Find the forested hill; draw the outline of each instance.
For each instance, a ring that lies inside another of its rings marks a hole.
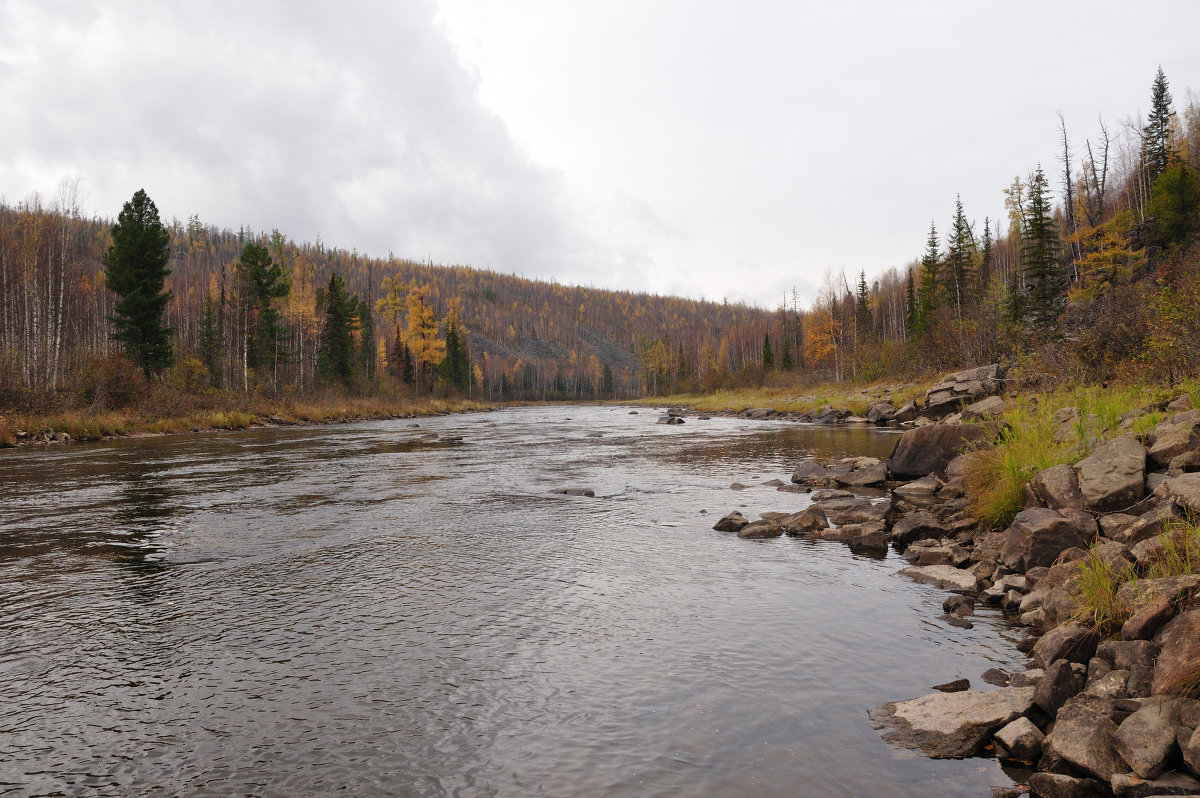
[[[306,392],[319,383],[318,354],[325,317],[324,294],[334,273],[344,278],[347,292],[359,299],[354,327],[358,390],[368,390],[370,381],[402,376],[396,347],[410,345],[408,295],[423,288],[441,339],[453,305],[465,337],[469,379],[458,386],[462,392],[494,399],[623,396],[698,387],[705,369],[723,374],[758,369],[768,330],[777,341],[785,326],[781,315],[748,306],[565,285],[458,266],[437,266],[397,258],[379,259],[317,244],[297,244],[277,231],[267,235],[216,229],[195,218],[167,223],[170,251],[166,324],[174,330],[176,363],[198,358],[208,367],[199,382],[248,390]],[[105,288],[102,258],[111,242],[112,223],[81,218],[68,189],[47,206],[38,198],[0,209],[0,385],[36,393],[68,388],[96,357],[107,357],[120,350],[110,337],[114,295]],[[242,261],[247,243],[260,244],[281,272],[265,306],[256,295],[266,290]],[[264,306],[276,315],[278,334],[268,353],[256,352],[256,332]],[[205,299],[211,300],[220,352],[205,357]]]

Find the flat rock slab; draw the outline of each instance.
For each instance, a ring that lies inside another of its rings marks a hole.
[[[1078,476],[1079,487],[1088,509],[1100,512],[1108,512],[1121,510],[1132,505],[1143,498],[1145,490],[1145,469],[1147,454],[1141,443],[1131,437],[1123,436],[1114,439],[1098,447],[1092,455],[1076,464],[1075,469]]]
[[[963,758],[978,754],[992,733],[1022,716],[1032,708],[1034,688],[1006,688],[985,692],[971,690],[953,693],[936,693],[906,701],[889,703],[871,710],[869,714],[885,740],[894,745],[921,751],[931,758]]]
[[[978,587],[978,578],[971,571],[956,568],[950,565],[931,565],[905,568],[900,573],[920,583],[932,585],[941,588],[961,592],[975,592]]]
[[[1178,506],[1195,514],[1200,514],[1200,472],[1182,474],[1165,481],[1155,490],[1155,495],[1174,502]]]

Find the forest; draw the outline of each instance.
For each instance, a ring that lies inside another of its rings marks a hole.
[[[1173,380],[1200,372],[1200,105],[1192,96],[1178,110],[1161,69],[1151,84],[1149,115],[1112,126],[1102,120],[1089,139],[1075,141],[1060,116],[1057,164],[1039,165],[1002,188],[1003,216],[973,221],[959,200],[946,222],[931,220],[923,253],[878,275],[827,270],[815,300],[805,308],[796,290],[775,309],[565,285],[465,267],[374,257],[316,242],[297,243],[282,233],[220,230],[197,219],[160,221],[152,200],[140,191],[114,220],[82,215],[78,182],[64,182],[54,196],[0,204],[0,406],[24,411],[119,406],[150,381],[182,395],[217,394],[285,398],[327,393],[384,397],[455,396],[494,401],[622,398],[749,386],[873,380],[1003,360],[1023,365],[1028,372],[1092,382],[1137,378]],[[122,228],[135,210],[144,223],[161,225],[161,263],[156,287],[122,287]],[[159,326],[153,344],[136,343],[126,305],[132,295],[155,307]],[[139,345],[156,353],[139,359]]]

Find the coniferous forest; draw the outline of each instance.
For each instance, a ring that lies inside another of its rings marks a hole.
[[[281,231],[220,230],[196,218],[163,220],[151,197],[139,190],[112,220],[81,214],[77,183],[65,182],[53,196],[0,205],[0,407],[34,410],[120,406],[132,400],[138,385],[155,384],[177,394],[237,394],[282,398],[313,395],[458,396],[489,401],[620,398],[760,385],[875,380],[1007,359],[1034,374],[1090,381],[1136,378],[1174,380],[1200,373],[1200,102],[1191,96],[1178,104],[1161,69],[1150,84],[1148,116],[1079,133],[1060,121],[1055,161],[1035,164],[998,190],[995,216],[951,198],[932,214],[922,253],[880,274],[829,270],[810,305],[795,291],[774,309],[563,285],[459,266],[374,257],[316,242],[297,243]]]

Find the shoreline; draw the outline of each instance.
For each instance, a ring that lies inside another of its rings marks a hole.
[[[995,607],[1016,627],[1028,630],[1015,647],[1033,661],[1012,675],[993,669],[977,676],[995,689],[973,690],[970,677],[930,687],[927,695],[870,708],[867,714],[886,742],[936,759],[992,756],[1028,771],[1026,782],[995,789],[995,795],[1049,798],[1200,794],[1200,637],[1200,409],[1193,409],[1196,387],[1148,402],[1145,387],[1115,397],[1075,392],[1072,403],[1061,395],[999,396],[1000,381],[967,390],[953,414],[909,422],[890,458],[804,459],[782,490],[811,490],[815,502],[799,514],[763,513],[754,521],[732,511],[713,528],[747,538],[788,536],[843,542],[860,555],[896,551],[911,564],[900,575],[948,591],[940,620],[951,626],[969,625],[977,603]],[[947,385],[980,382],[996,375],[953,373],[927,392],[927,408]],[[791,418],[793,413],[733,412],[748,418]],[[871,501],[862,488],[886,489],[888,502]],[[1015,464],[1017,474],[1004,485],[1003,470]],[[843,424],[832,413],[826,423]]]
[[[367,400],[350,400],[329,404],[308,403],[270,404],[266,407],[245,406],[239,409],[211,409],[175,415],[151,416],[137,412],[103,411],[96,413],[85,411],[68,411],[56,414],[0,414],[0,450],[18,450],[47,446],[210,432],[340,424],[364,421],[422,418],[469,412],[488,412],[524,403],[502,403],[455,399],[433,399],[420,402],[398,403]]]

